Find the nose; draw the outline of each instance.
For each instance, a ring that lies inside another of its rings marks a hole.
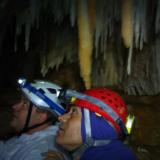
[[[70,114],[69,113],[65,113],[65,114],[58,117],[58,120],[61,122],[65,122],[70,118]]]

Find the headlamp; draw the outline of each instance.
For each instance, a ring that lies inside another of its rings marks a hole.
[[[19,80],[18,78],[18,84],[21,86],[19,87],[23,87],[26,83],[26,79],[24,79],[20,78]]]
[[[133,129],[133,125],[135,118],[135,116],[134,115],[130,115],[130,113],[127,117],[126,123],[126,127],[129,135],[130,133],[131,135],[132,127]]]

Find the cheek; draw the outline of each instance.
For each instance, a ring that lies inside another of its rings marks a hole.
[[[26,111],[22,111],[24,112],[20,112],[18,116],[20,122],[21,120],[22,122],[26,120],[28,112]]]
[[[68,124],[67,125],[65,131],[60,133],[61,134],[58,134],[56,138],[56,142],[61,145],[65,148],[69,150],[75,149],[76,148],[82,144],[81,131],[81,123],[80,121],[76,122],[77,121],[73,121]]]
[[[15,118],[14,116],[13,118],[10,124],[12,124],[10,125],[18,131],[24,127],[26,119],[26,114],[22,112],[18,113]]]
[[[66,135],[70,137],[70,139],[73,139],[71,140],[76,142],[76,139],[78,142],[81,138],[81,127],[80,123],[72,123],[72,125],[68,126],[68,129],[66,131]]]
[[[40,120],[39,112],[38,114],[34,108],[33,107],[32,112],[30,117],[29,126],[30,126],[40,123],[41,123],[41,118]]]

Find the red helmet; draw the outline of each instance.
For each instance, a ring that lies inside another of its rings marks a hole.
[[[90,96],[96,98],[104,103],[114,112],[115,112],[122,121],[124,125],[126,123],[127,111],[127,107],[123,100],[120,96],[120,95],[113,91],[109,89],[103,88],[95,88],[93,89],[85,90],[84,93],[85,94]],[[76,99],[74,103],[76,105],[81,107],[86,108],[93,112],[97,113],[109,121],[116,129],[119,133],[121,131],[120,128],[120,126],[118,124],[112,117],[108,112],[99,106],[93,103],[86,100],[78,99]]]

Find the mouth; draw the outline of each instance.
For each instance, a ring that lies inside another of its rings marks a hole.
[[[57,132],[57,135],[60,135],[64,133],[65,131],[64,127],[60,126],[59,127],[59,128]]]
[[[64,127],[60,126],[59,129],[59,131],[65,131]]]

